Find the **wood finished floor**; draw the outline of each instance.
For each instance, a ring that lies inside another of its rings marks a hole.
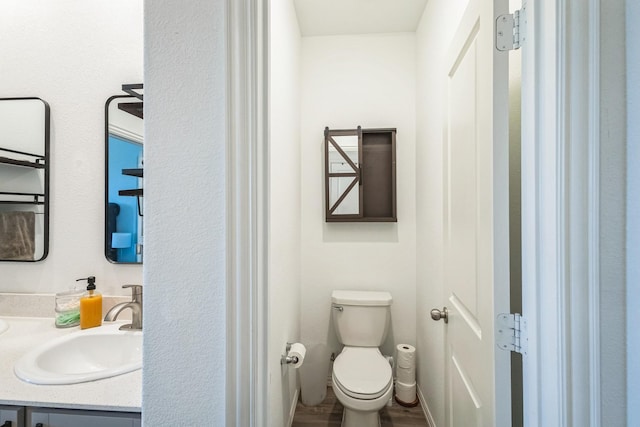
[[[331,387],[328,387],[326,399],[319,405],[314,407],[304,406],[300,400],[298,401],[292,427],[340,427],[342,419],[343,407],[335,396]],[[380,414],[382,427],[401,427],[428,426],[420,405],[412,408],[403,407],[394,401],[391,407],[386,406],[382,409]]]

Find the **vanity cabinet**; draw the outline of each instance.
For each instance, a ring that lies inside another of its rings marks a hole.
[[[6,406],[0,406],[0,427],[24,427],[24,407]]]
[[[43,408],[26,408],[26,427],[133,427],[141,427],[141,417],[139,413],[123,413],[96,411],[74,410]]]

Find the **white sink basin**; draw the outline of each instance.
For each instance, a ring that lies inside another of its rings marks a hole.
[[[32,384],[71,384],[91,381],[116,376],[142,368],[142,331],[119,331],[122,321],[115,324],[74,332],[47,342],[26,353],[14,366],[14,373],[21,379]]]
[[[1,334],[7,330],[9,326],[7,322],[2,319],[0,319],[0,334]]]

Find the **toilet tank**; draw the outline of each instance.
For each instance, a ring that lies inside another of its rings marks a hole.
[[[367,347],[378,347],[385,341],[390,322],[390,307],[392,303],[392,296],[389,292],[367,291],[354,291],[334,290],[332,294],[332,317],[335,330],[340,343],[348,346]]]

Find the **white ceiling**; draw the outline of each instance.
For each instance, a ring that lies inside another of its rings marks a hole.
[[[404,32],[415,32],[428,0],[294,0],[295,7],[302,36],[381,33]]]

